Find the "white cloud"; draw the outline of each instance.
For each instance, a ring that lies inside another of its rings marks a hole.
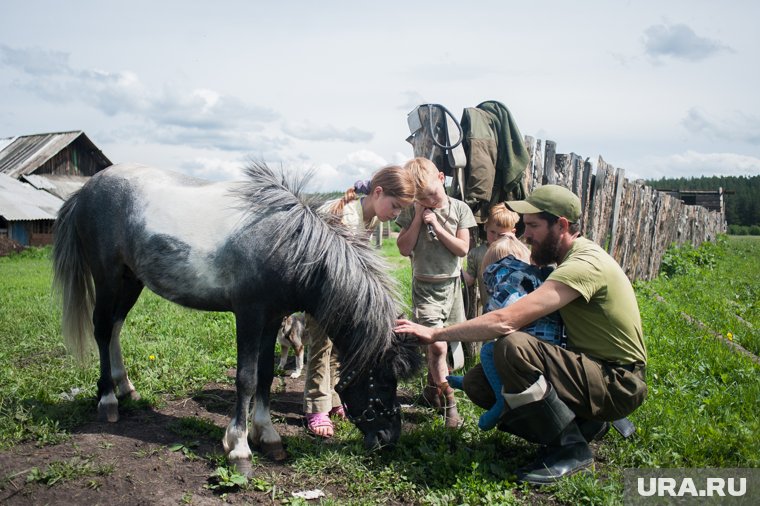
[[[659,61],[659,57],[665,56],[692,61],[702,60],[720,51],[733,51],[732,49],[719,41],[699,36],[688,25],[680,23],[671,25],[663,24],[651,26],[644,31],[644,43],[645,53],[652,58],[655,62]]]
[[[413,109],[421,104],[426,103],[426,101],[423,96],[419,93],[415,91],[409,91],[409,90],[402,93],[403,98],[399,106],[399,108],[407,113],[413,110]]]
[[[711,139],[740,141],[752,144],[760,144],[760,117],[747,114],[743,112],[736,112],[728,117],[718,118],[711,117],[697,108],[691,108],[681,122],[684,127],[692,133],[704,135]]]
[[[145,110],[140,112],[147,114],[157,125],[171,125],[190,128],[218,129],[218,130],[234,128],[239,129],[258,130],[279,116],[269,108],[248,105],[235,97],[224,96],[211,90],[186,90],[165,89],[159,97],[152,97]],[[208,99],[213,95],[213,100]]]
[[[220,159],[199,157],[194,159],[183,162],[180,168],[189,175],[203,179],[219,181],[226,180],[240,180],[244,179],[244,170],[245,164],[240,161],[233,161]]]
[[[127,130],[137,139],[162,142],[174,145],[190,145],[194,147],[211,147],[223,150],[248,150],[252,148],[250,138],[279,116],[269,108],[249,104],[235,97],[227,96],[210,89],[186,89],[166,85],[159,91],[148,89],[134,72],[113,72],[100,70],[76,69],[68,65],[68,54],[36,49],[15,49],[0,44],[0,62],[20,72],[24,90],[48,101],[59,103],[76,102],[96,109],[108,116],[124,115],[141,125]],[[287,144],[285,140],[280,139],[267,143],[267,152]]]
[[[402,165],[408,161],[412,156],[412,151],[411,146],[409,152],[410,153],[395,152],[393,155],[392,163],[396,165]]]
[[[69,69],[68,64],[69,55],[64,52],[52,50],[47,50],[39,48],[27,48],[21,49],[8,46],[4,44],[0,44],[0,63],[3,63],[10,67],[16,68],[25,73],[33,76],[44,77],[57,74],[68,73]]]
[[[342,191],[354,185],[357,180],[369,180],[378,169],[389,164],[383,157],[370,150],[359,150],[350,153],[342,160],[335,165],[324,163],[311,167],[304,166],[300,169],[304,170],[313,169],[313,176],[308,187],[309,191],[325,192],[330,191]]]
[[[760,174],[760,158],[753,156],[731,153],[703,153],[690,150],[683,153],[657,157],[647,157],[642,161],[641,166],[646,168],[647,178],[658,179],[663,177],[672,178],[682,177],[687,178],[713,175],[738,176],[756,175]]]
[[[371,132],[364,131],[354,127],[339,129],[331,125],[319,126],[306,122],[299,124],[286,123],[282,128],[284,133],[298,139],[312,141],[341,141],[353,143],[368,142],[372,140],[373,136]]]

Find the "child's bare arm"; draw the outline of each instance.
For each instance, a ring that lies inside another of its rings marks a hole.
[[[423,221],[425,225],[430,224],[437,235],[439,241],[453,254],[459,257],[465,257],[469,251],[470,235],[468,229],[458,229],[455,236],[448,232],[438,221],[432,211],[427,210],[423,213]]]
[[[466,271],[463,270],[462,272],[466,286],[472,286],[475,282],[476,279]]]
[[[410,256],[416,244],[422,224],[422,210],[424,209],[415,202],[415,214],[413,219],[409,226],[402,228],[397,239],[397,246],[402,256]]]

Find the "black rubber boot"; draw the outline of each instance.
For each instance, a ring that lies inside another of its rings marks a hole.
[[[576,419],[576,422],[584,437],[587,442],[591,442],[597,440],[601,440],[608,432],[611,426],[610,422],[601,421]]]
[[[551,484],[565,477],[587,468],[593,464],[593,453],[575,421],[575,415],[558,397],[554,389],[549,385],[547,392],[542,400],[523,405],[513,410],[508,410],[499,428],[535,443],[546,445],[546,449],[536,461],[517,470],[516,474],[519,481],[538,485]]]

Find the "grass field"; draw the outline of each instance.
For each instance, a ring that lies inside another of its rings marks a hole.
[[[308,437],[287,436],[290,470],[296,474],[325,476],[343,494],[323,500],[323,504],[618,504],[622,502],[622,470],[631,467],[760,467],[760,367],[749,357],[731,350],[719,336],[732,340],[756,355],[760,352],[758,300],[760,293],[760,239],[751,237],[730,237],[697,249],[671,250],[665,262],[668,275],[636,286],[649,355],[648,377],[650,388],[648,401],[630,417],[637,426],[637,434],[628,441],[611,432],[596,449],[596,472],[574,476],[555,486],[537,490],[513,483],[511,471],[529,460],[535,448],[507,434],[477,430],[479,410],[462,397],[459,405],[468,422],[460,431],[444,431],[440,420],[432,414],[406,414],[412,428],[404,433],[396,450],[378,454],[362,453],[358,431],[347,423],[338,424],[335,445],[327,447]],[[60,444],[80,425],[93,419],[97,364],[81,368],[66,354],[60,339],[60,311],[51,296],[49,251],[43,248],[0,259],[0,449],[5,450],[25,441],[41,446]],[[166,395],[182,397],[210,382],[231,382],[227,370],[235,365],[232,315],[187,311],[146,292],[130,315],[123,332],[124,360],[143,399],[138,406],[159,406]],[[383,250],[404,294],[408,294],[410,282],[409,264],[389,242]],[[274,477],[268,483],[257,482],[256,487],[271,487],[272,498],[297,505],[299,500],[275,494]],[[402,386],[408,392],[419,392],[421,378]],[[9,485],[8,479],[0,474],[0,489]],[[219,462],[209,462],[210,474]]]

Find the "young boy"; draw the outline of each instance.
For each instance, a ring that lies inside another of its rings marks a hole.
[[[481,275],[481,267],[485,253],[490,245],[500,238],[508,234],[514,234],[516,225],[519,220],[519,214],[508,209],[505,204],[500,203],[491,207],[489,211],[489,216],[485,224],[486,238],[486,242],[469,251],[467,255],[467,266],[464,272],[464,279],[467,286],[471,286],[477,282],[480,298],[480,314],[490,299]]]
[[[430,327],[442,327],[465,320],[460,281],[461,259],[466,256],[469,249],[470,234],[468,229],[477,225],[472,212],[466,204],[447,195],[444,186],[445,175],[429,160],[424,158],[414,158],[405,165],[415,182],[415,207],[404,209],[396,221],[401,228],[397,241],[400,254],[412,257],[412,296],[414,318],[418,324]],[[423,396],[432,406],[443,410],[445,427],[456,428],[460,423],[453,392],[445,378],[449,370],[446,361],[447,343],[433,343],[427,348],[428,372],[428,383],[423,392]]]

